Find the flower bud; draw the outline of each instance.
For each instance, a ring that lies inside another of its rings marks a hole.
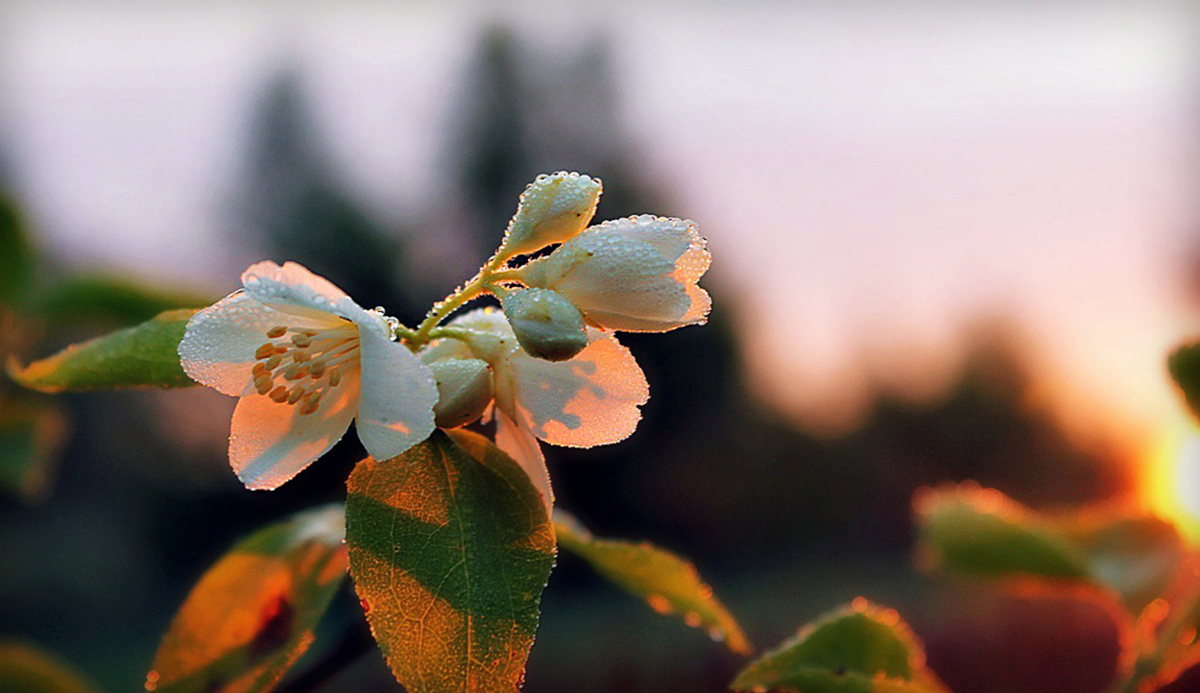
[[[535,288],[514,291],[505,297],[503,303],[504,312],[521,347],[531,356],[550,361],[562,361],[572,358],[588,345],[588,337],[580,311],[562,295],[552,290]]]
[[[520,280],[528,286],[554,290],[578,309],[590,324],[612,330],[656,332],[704,322],[711,305],[710,296],[696,283],[709,268],[710,256],[694,223],[690,221],[642,215],[603,223],[590,228],[564,243],[547,256],[533,260],[518,270]]]
[[[478,359],[447,358],[429,363],[428,367],[434,376],[439,396],[438,402],[434,407],[435,425],[440,428],[455,428],[476,420],[483,414],[493,397],[492,375],[487,363]]]
[[[506,258],[535,251],[552,244],[567,240],[581,232],[593,217],[602,188],[601,181],[579,173],[558,172],[550,175],[541,175],[529,185],[521,196],[517,212],[510,222],[500,253]]]

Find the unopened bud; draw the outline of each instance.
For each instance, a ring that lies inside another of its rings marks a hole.
[[[500,253],[507,258],[536,251],[549,245],[565,241],[575,236],[585,228],[594,214],[602,188],[600,180],[578,173],[559,172],[549,175],[542,175],[529,185],[521,196],[517,212],[509,224]]]
[[[481,416],[493,399],[492,375],[486,362],[478,359],[468,359],[448,358],[427,364],[436,382],[439,398],[434,408],[435,424],[441,428],[454,428],[473,422]]]
[[[552,290],[535,288],[518,290],[507,295],[503,302],[504,311],[520,345],[530,356],[551,361],[562,361],[572,358],[587,346],[588,338],[582,315],[578,309],[562,295]]]

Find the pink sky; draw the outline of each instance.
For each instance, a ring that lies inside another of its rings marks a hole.
[[[1183,3],[1082,3],[1050,9],[994,3],[919,3],[900,10],[887,3],[584,3],[565,11],[561,4],[315,2],[199,5],[11,0],[0,9],[0,128],[21,188],[50,244],[78,263],[131,269],[217,288],[231,287],[234,260],[217,245],[227,220],[223,212],[254,92],[286,56],[297,56],[311,78],[311,95],[343,168],[377,213],[394,220],[420,215],[419,202],[442,188],[443,129],[464,63],[485,19],[507,17],[537,50],[552,56],[599,30],[612,35],[625,114],[647,168],[679,194],[679,206],[700,222],[717,257],[711,281],[738,292],[737,316],[750,335],[751,372],[762,391],[816,427],[842,424],[862,406],[873,380],[929,374],[911,387],[929,390],[954,367],[963,328],[981,314],[1012,313],[1028,331],[1061,403],[1077,406],[1079,427],[1176,422],[1179,408],[1161,372],[1167,348],[1200,327],[1183,297],[1180,249],[1200,238],[1195,191],[1197,108],[1196,13]]]

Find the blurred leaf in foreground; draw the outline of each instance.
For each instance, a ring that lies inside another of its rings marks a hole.
[[[314,639],[312,634],[347,572],[343,509],[339,504],[305,512],[257,531],[237,544],[204,574],[187,598],[162,641],[146,681],[146,690],[181,692],[269,691]]]
[[[396,678],[412,693],[455,691],[517,691],[538,623],[540,598],[555,560],[555,534],[538,493],[520,466],[486,439],[472,433],[435,431],[431,438],[392,460],[379,461],[369,458],[358,464],[349,479],[346,513],[351,576],[376,639]]]
[[[1180,346],[1168,357],[1168,371],[1182,392],[1188,405],[1194,416],[1200,417],[1200,340]]]
[[[10,376],[21,385],[44,392],[57,392],[143,386],[178,387],[196,385],[183,371],[177,349],[188,321],[195,310],[174,310],[162,313],[153,319],[138,326],[118,331],[69,347],[50,357],[33,362],[23,367],[10,357],[8,367]]]
[[[90,693],[97,690],[68,664],[58,658],[19,641],[0,641],[0,691],[7,693]]]
[[[554,522],[559,546],[583,558],[600,574],[647,603],[658,612],[680,614],[689,626],[705,628],[714,640],[724,641],[731,651],[741,654],[749,654],[752,648],[746,636],[734,618],[714,595],[710,586],[702,581],[693,564],[670,552],[648,543],[596,538],[572,516],[562,511],[554,511]]]
[[[994,489],[982,489],[969,483],[960,486],[937,490],[921,489],[914,498],[922,558],[948,571],[987,577],[1034,576],[1067,580],[1088,581],[1091,575],[1086,555],[1063,532]]]
[[[1165,588],[1186,553],[1176,527],[1158,518],[1126,514],[1113,509],[1089,509],[1061,517],[1044,516],[1019,505],[996,490],[965,484],[956,487],[920,490],[914,500],[920,537],[918,552],[926,561],[950,571],[991,578],[1030,577],[1108,587],[1118,593],[1132,613],[1137,613]]]
[[[20,497],[27,501],[36,501],[45,496],[67,429],[66,419],[58,407],[45,402],[11,398],[0,402],[0,491]]]
[[[175,309],[204,307],[213,303],[216,298],[137,283],[121,276],[98,274],[87,274],[71,277],[34,293],[29,299],[27,308],[53,323],[61,321],[102,321],[118,325],[131,325],[150,320],[162,312]]]
[[[801,629],[797,635],[759,658],[743,669],[731,685],[734,690],[764,691],[769,689],[802,691],[806,693],[949,693],[926,666],[923,648],[895,611],[870,605],[865,599],[858,598],[849,606],[832,611]]]
[[[9,304],[22,292],[32,275],[35,257],[32,245],[19,210],[8,196],[0,193],[0,304]]]

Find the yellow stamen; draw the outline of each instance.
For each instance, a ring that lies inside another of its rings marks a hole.
[[[288,396],[288,391],[286,387],[279,385],[269,392],[269,397],[276,402],[284,402]]]
[[[271,339],[278,338],[284,335],[287,331],[287,326],[276,326],[267,331],[266,335]]]
[[[276,351],[276,346],[268,341],[257,348],[255,352],[255,359],[261,360],[266,358]]]

